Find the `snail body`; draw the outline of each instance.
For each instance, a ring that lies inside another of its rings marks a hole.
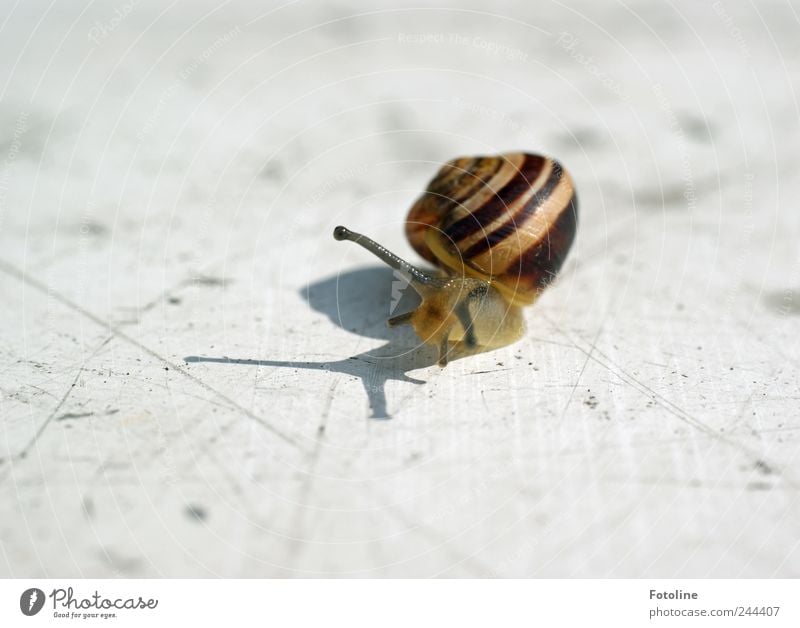
[[[436,275],[429,274],[401,259],[369,238],[340,226],[333,231],[336,239],[356,242],[402,273],[423,299],[417,310],[388,319],[389,326],[409,323],[423,341],[439,346],[439,366],[446,365],[451,346],[461,344],[468,348],[496,348],[517,341],[525,332],[521,307],[532,304],[558,273],[572,244],[576,232],[578,203],[571,177],[557,161],[547,157],[525,153],[510,153],[496,156],[459,158],[446,162],[410,209],[406,222],[406,234],[412,246],[421,256],[440,270]]]

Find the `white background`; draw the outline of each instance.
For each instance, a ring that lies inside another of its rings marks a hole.
[[[0,391],[0,575],[18,577],[296,576],[789,577],[800,575],[798,397],[800,259],[798,255],[799,17],[789,2],[444,2],[413,9],[386,2],[288,3],[205,2],[57,3],[4,1],[0,21]],[[457,156],[510,150],[552,153],[573,173],[581,203],[579,235],[560,279],[527,314],[528,334],[515,346],[436,367],[434,354],[406,330],[387,330],[393,276],[365,252],[330,237],[335,224],[347,224],[418,262],[402,234],[406,209],[442,162]]]

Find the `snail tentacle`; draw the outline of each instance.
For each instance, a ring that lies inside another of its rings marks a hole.
[[[333,233],[335,240],[348,240],[356,243],[372,253],[391,267],[402,272],[407,273],[411,280],[423,285],[440,286],[444,283],[439,279],[428,274],[404,260],[367,236],[352,231],[341,225],[335,228]]]

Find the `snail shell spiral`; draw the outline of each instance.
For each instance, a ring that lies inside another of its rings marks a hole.
[[[578,201],[572,179],[559,162],[545,156],[517,152],[494,156],[456,158],[446,163],[430,182],[424,192],[411,207],[406,221],[406,234],[413,248],[428,261],[455,274],[463,274],[488,281],[513,305],[531,304],[559,271],[574,240],[577,224]]]

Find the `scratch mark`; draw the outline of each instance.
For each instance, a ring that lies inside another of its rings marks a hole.
[[[93,412],[86,412],[84,413],[66,413],[60,416],[55,419],[57,421],[61,421],[87,417],[95,415]]]
[[[225,401],[265,429],[286,443],[300,449],[299,443],[272,425],[262,417],[242,406],[229,397],[218,391],[174,362],[162,356],[142,343],[61,294],[53,290],[47,285],[32,277],[5,261],[0,261],[0,271],[19,280],[61,303],[68,308],[80,314],[111,333],[116,337],[139,349],[214,395]]]
[[[586,354],[586,358],[570,392],[569,396],[562,412],[561,421],[563,421],[566,416],[567,410],[573,399],[577,388],[582,377],[593,354],[597,348],[596,346],[605,323],[605,316],[604,316],[592,341],[590,350],[588,352],[581,350]]]
[[[467,374],[470,375],[486,374],[514,370],[511,368],[503,368],[501,369],[495,369],[479,371],[475,371]]]
[[[485,397],[485,390],[481,390],[481,397],[483,406],[487,413],[488,415],[491,412]]]
[[[609,372],[621,378],[624,382],[656,403],[670,414],[688,425],[722,443],[731,446],[754,461],[761,460],[777,473],[781,475],[792,487],[797,488],[798,484],[788,473],[785,469],[779,469],[777,465],[767,462],[763,456],[743,444],[728,437],[713,429],[678,406],[632,375],[616,364],[605,354],[594,346],[589,352],[579,344],[575,339],[557,325],[557,323],[545,315],[545,317],[559,333],[569,340],[574,346]]]
[[[83,371],[83,365],[78,370],[70,385],[65,392],[55,407],[40,426],[26,446],[20,451],[11,457],[12,460],[17,459],[24,459],[28,453],[35,445],[40,437],[52,421],[63,405],[69,397],[77,383],[80,376]],[[94,354],[86,360],[92,358]]]
[[[206,275],[198,274],[184,283],[187,285],[209,287],[226,287],[230,284],[230,279]]]
[[[317,431],[318,437],[314,444],[305,478],[299,490],[294,509],[292,530],[296,531],[286,552],[289,558],[296,558],[305,544],[301,536],[306,531],[305,518],[306,505],[314,483],[315,473],[322,449],[322,444],[336,389],[340,380],[333,381],[327,394]]]

